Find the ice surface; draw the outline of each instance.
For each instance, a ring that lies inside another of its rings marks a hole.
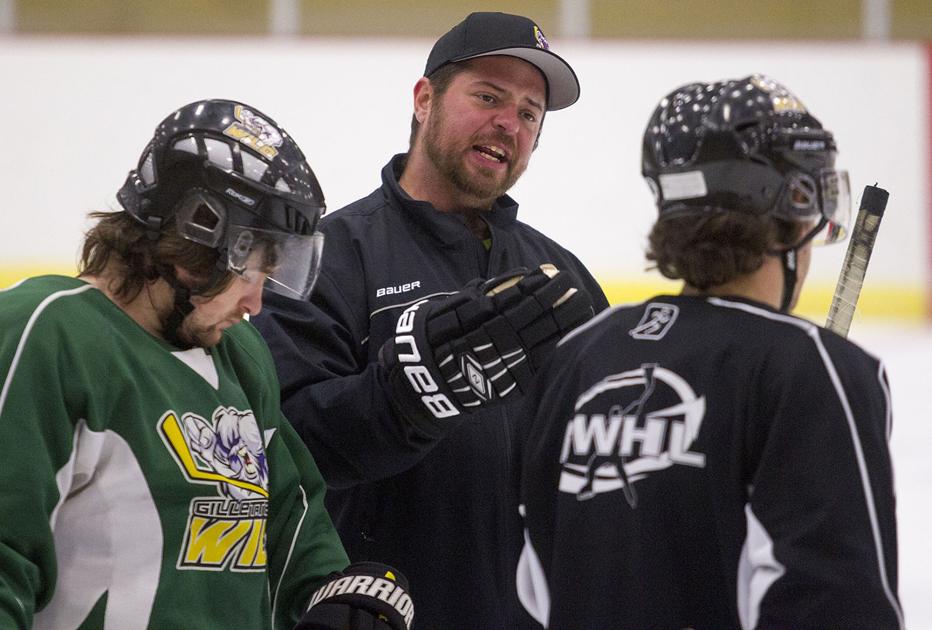
[[[932,536],[929,532],[932,527],[932,404],[932,326],[894,325],[859,325],[856,321],[848,337],[883,361],[887,368],[893,402],[893,426],[891,442],[897,497],[899,552],[899,591],[907,628],[911,630],[932,630]]]

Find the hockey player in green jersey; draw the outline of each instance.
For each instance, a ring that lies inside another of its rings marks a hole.
[[[0,293],[0,441],[6,450],[0,480],[0,628],[294,628],[409,629],[413,612],[404,577],[389,567],[374,563],[350,564],[323,505],[324,484],[309,453],[281,414],[275,369],[265,343],[244,317],[260,312],[263,287],[303,300],[311,291],[324,242],[316,227],[324,208],[323,194],[299,147],[273,120],[246,104],[216,100],[187,104],[162,122],[117,196],[121,210],[91,215],[99,221],[86,235],[79,278],[52,276],[30,278]]]

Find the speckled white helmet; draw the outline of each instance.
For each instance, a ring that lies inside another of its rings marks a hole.
[[[834,138],[794,95],[782,85],[762,75],[753,75],[741,79],[685,85],[673,91],[659,103],[645,130],[642,151],[642,171],[655,196],[661,216],[709,212],[736,211],[815,223],[811,238],[818,236],[820,242],[829,242],[843,238],[851,211],[847,172],[835,169],[836,146]]]

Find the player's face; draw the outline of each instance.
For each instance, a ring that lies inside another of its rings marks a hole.
[[[244,275],[234,275],[232,281],[224,291],[210,298],[192,296],[191,301],[195,308],[183,321],[179,333],[181,339],[196,346],[207,348],[214,346],[220,342],[223,331],[241,321],[246,314],[253,316],[259,313],[262,307],[262,289],[268,274],[256,271],[251,271]]]
[[[486,207],[512,187],[527,167],[543,119],[546,96],[546,85],[543,76],[534,66],[517,58],[505,56],[489,56],[471,60],[468,69],[456,75],[443,95],[432,101],[424,129],[423,147],[429,160],[442,178],[456,191],[465,207]]]

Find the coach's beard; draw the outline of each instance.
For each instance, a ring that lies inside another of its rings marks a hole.
[[[499,179],[500,171],[479,167],[476,174],[471,174],[472,169],[467,170],[464,155],[461,151],[445,149],[441,143],[440,124],[436,123],[438,116],[429,120],[425,135],[425,144],[426,154],[441,175],[463,194],[474,201],[470,205],[478,209],[488,210],[497,198],[505,194],[519,179],[524,170],[518,168],[515,162],[509,161],[503,178]],[[498,139],[491,141],[486,141],[479,144],[497,144],[501,146],[513,146],[513,141],[506,139]],[[472,151],[472,142],[468,150]]]

